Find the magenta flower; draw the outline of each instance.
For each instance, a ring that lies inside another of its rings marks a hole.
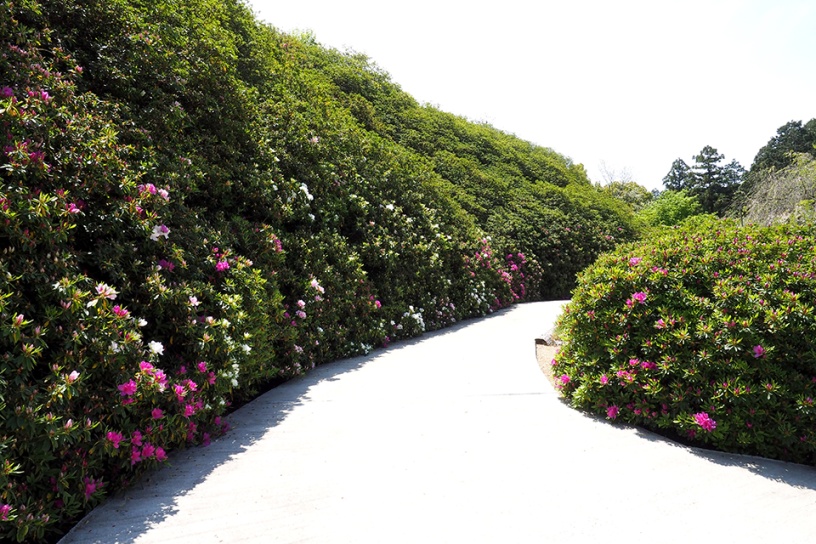
[[[559,378],[561,382],[561,383],[565,385],[569,383],[571,380],[569,376],[565,374],[564,374]]]
[[[101,482],[92,478],[87,477],[84,479],[85,483],[85,496],[86,500],[90,498],[100,485]]]
[[[76,214],[81,212],[80,208],[74,203],[68,203],[66,206],[66,211],[70,214]]]
[[[199,372],[204,373],[208,372],[207,371],[207,363],[203,361],[197,364],[197,368]]]
[[[165,451],[162,447],[156,447],[155,452],[155,456],[157,461],[162,462],[168,459]]]
[[[644,304],[647,296],[648,295],[644,292],[636,292],[631,295],[631,299],[641,304]]]
[[[117,385],[121,396],[132,396],[137,390],[137,384],[132,379],[127,382],[123,384]]]
[[[161,260],[157,261],[157,266],[158,266],[160,270],[165,269],[170,272],[174,271],[175,266],[173,263],[164,259],[159,259]]]
[[[694,414],[695,422],[703,429],[708,432],[713,431],[716,427],[716,421],[710,418],[708,414],[704,412]]]
[[[142,459],[148,459],[152,457],[154,455],[155,451],[155,447],[148,443],[146,444],[145,444],[141,451],[140,455]]]
[[[10,97],[14,96],[14,91],[11,87],[7,86],[4,86],[0,91],[0,95],[1,95],[6,98],[10,98]]]
[[[141,432],[137,430],[132,433],[131,437],[131,441],[133,445],[137,446],[141,446],[142,444],[142,439],[143,437]]]
[[[123,318],[127,317],[129,315],[129,311],[126,309],[118,305],[115,305],[112,310],[114,314],[118,317]]]
[[[296,312],[296,316],[301,320],[306,318],[307,316],[307,314],[301,310],[299,310]]]
[[[139,367],[140,365],[140,370],[149,374],[154,370],[154,367],[150,362],[146,361],[141,361]]]
[[[184,410],[184,416],[189,418],[190,417],[195,414],[195,410],[193,406],[189,404],[186,404]]]
[[[610,419],[616,419],[619,413],[619,407],[615,405],[613,405],[607,408],[607,417]]]
[[[629,259],[629,265],[631,266],[635,266],[639,264],[642,260],[642,258],[638,257],[633,257]]]
[[[151,413],[152,418],[155,419],[161,419],[164,415],[162,410],[159,408],[154,408]]]
[[[215,267],[217,272],[222,272],[230,268],[230,266],[227,260],[220,260],[216,265]]]
[[[5,521],[9,520],[8,519],[8,515],[11,509],[11,505],[9,504],[3,504],[1,505],[0,506],[0,520]]]
[[[131,454],[131,465],[134,465],[142,460],[140,454],[140,450],[136,448],[133,448]]]
[[[762,358],[766,355],[766,351],[761,345],[757,345],[753,347],[753,356],[756,358]]]
[[[111,432],[106,433],[106,438],[112,445],[114,449],[119,449],[119,444],[123,439],[123,435],[118,432]]]
[[[602,385],[606,385],[608,383],[608,379],[607,375],[603,374],[600,378],[600,382]]]

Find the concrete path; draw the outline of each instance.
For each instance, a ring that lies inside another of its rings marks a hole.
[[[536,364],[534,339],[552,326],[562,304],[549,302],[523,305],[361,357],[329,364],[271,391],[229,416],[233,430],[210,446],[178,452],[170,465],[90,513],[61,543],[363,543],[561,543],[816,542],[816,468],[687,448],[640,430],[612,424],[575,412],[560,401]]]

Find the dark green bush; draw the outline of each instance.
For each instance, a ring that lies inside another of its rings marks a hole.
[[[816,332],[816,251],[814,226],[741,227],[732,222],[702,218],[641,243],[625,245],[606,255],[580,275],[579,284],[558,325],[566,343],[554,361],[554,371],[564,396],[576,407],[726,451],[752,454],[816,465],[816,351],[812,341]]]

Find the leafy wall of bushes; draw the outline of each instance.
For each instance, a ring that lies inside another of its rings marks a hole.
[[[4,0],[0,5],[0,118],[1,130],[0,260],[0,538],[36,541],[51,538],[108,494],[165,460],[169,450],[206,442],[224,430],[223,413],[273,381],[292,377],[322,362],[358,353],[520,301],[566,293],[575,272],[620,237],[632,235],[631,218],[589,186],[582,169],[552,151],[417,104],[363,57],[338,53],[261,25],[241,2],[208,0]]]
[[[735,223],[702,217],[645,242],[625,245],[606,255],[581,274],[578,287],[559,324],[565,344],[553,363],[559,387],[572,406],[725,451],[751,454],[816,465],[816,352],[812,340],[816,334],[816,251],[814,226],[739,227]]]

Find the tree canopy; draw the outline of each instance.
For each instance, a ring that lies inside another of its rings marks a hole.
[[[722,216],[730,206],[736,192],[742,182],[744,174],[744,169],[736,160],[723,164],[725,156],[719,153],[716,148],[705,146],[698,154],[693,157],[694,163],[690,166],[680,158],[675,160],[669,172],[663,179],[663,183],[666,188],[675,191],[685,190],[690,195],[698,199],[704,212]]]

